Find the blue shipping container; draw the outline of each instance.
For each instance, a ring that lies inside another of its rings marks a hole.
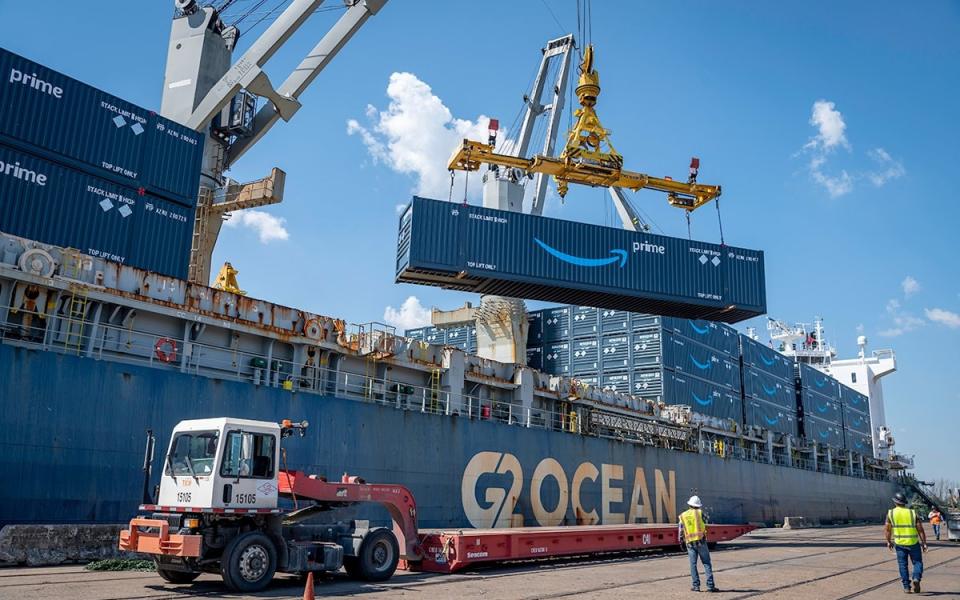
[[[797,405],[796,392],[794,381],[781,379],[763,371],[745,364],[743,368],[743,387],[745,396],[773,404],[794,413]]]
[[[400,219],[396,270],[398,282],[416,283],[474,292],[692,318],[702,318],[735,322],[764,313],[766,306],[762,252],[662,236],[415,197]]]
[[[631,389],[633,394],[647,398],[654,398],[658,399],[662,396],[663,388],[664,372],[660,367],[653,368],[642,368],[631,370]]]
[[[601,369],[604,371],[626,371],[631,367],[630,358],[630,336],[626,335],[621,335],[617,336],[605,336],[601,339],[600,350],[600,357]]]
[[[844,434],[842,428],[836,424],[809,416],[805,416],[803,420],[804,431],[803,434],[808,440],[837,449],[843,449],[845,446]]]
[[[526,356],[527,366],[538,370],[542,370],[542,359],[543,351],[542,347],[536,346],[528,346],[526,349]]]
[[[622,334],[627,333],[630,329],[630,321],[631,313],[622,310],[608,309],[604,309],[600,311],[600,321],[601,333],[605,335],[614,334]]]
[[[732,357],[740,357],[740,346],[736,330],[724,324],[711,321],[673,318],[669,317],[663,317],[663,328],[685,338],[693,340],[711,348],[724,353]]]
[[[599,341],[595,336],[593,339],[575,340],[572,343],[572,360],[571,358],[572,371],[574,375],[585,375],[598,372],[599,364]]]
[[[742,420],[742,400],[739,394],[728,389],[703,380],[671,372],[665,371],[664,375],[662,399],[668,404],[678,404],[691,406],[692,410],[696,412],[720,418],[734,420],[739,424]]]
[[[570,342],[546,343],[543,350],[542,367],[545,372],[552,374],[569,376],[571,372],[570,365]]]
[[[844,407],[843,424],[845,428],[863,434],[871,435],[872,429],[870,416],[855,410],[845,405]]]
[[[74,248],[90,255],[184,280],[187,274],[194,221],[194,210],[81,172],[23,152],[0,145],[0,231],[49,244]]]
[[[528,311],[528,322],[529,326],[528,333],[528,344],[535,345],[540,345],[543,340],[543,328],[542,311]]]
[[[841,400],[844,405],[852,410],[865,414],[869,414],[869,400],[867,396],[851,388],[841,384],[840,391]]]
[[[554,308],[541,310],[541,317],[544,342],[552,342],[569,340],[571,332],[570,326],[571,318],[571,307]]]
[[[802,388],[821,395],[835,401],[840,401],[840,395],[839,382],[833,378],[806,364],[799,363],[799,371],[800,384]]]
[[[837,402],[819,394],[814,393],[807,389],[803,389],[801,394],[803,411],[805,416],[812,416],[839,426],[843,426],[843,411],[841,403]]]
[[[741,384],[740,365],[737,359],[709,347],[674,334],[666,334],[663,339],[663,366],[686,376],[702,379],[740,393]]]
[[[137,106],[0,48],[0,142],[119,184],[144,190],[154,195],[192,207],[196,204],[205,136]]]
[[[597,336],[600,331],[599,322],[599,310],[591,307],[571,306],[572,334],[574,338],[593,337]]]
[[[872,439],[870,435],[848,430],[844,430],[845,442],[846,449],[850,450],[859,454],[866,456],[873,456]]]
[[[601,376],[601,386],[605,389],[610,389],[619,393],[630,393],[631,383],[630,373],[623,372],[625,373],[603,373]]]
[[[756,426],[776,432],[797,436],[798,432],[797,418],[794,411],[759,399],[751,398],[745,400],[745,423],[749,426]]]
[[[425,332],[425,328],[416,328],[414,329],[407,329],[404,333],[404,337],[415,340],[422,341],[424,340]]]
[[[770,348],[763,344],[744,335],[739,335],[743,364],[751,366],[781,379],[793,382],[795,377],[794,360]]]

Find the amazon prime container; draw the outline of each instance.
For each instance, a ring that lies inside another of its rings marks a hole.
[[[610,309],[603,309],[599,311],[600,313],[600,325],[601,333],[605,335],[622,334],[629,332],[631,328],[631,313],[622,310]]]
[[[481,293],[674,316],[736,322],[765,313],[763,252],[688,240],[415,197],[400,219],[395,280]]]
[[[539,346],[528,346],[526,349],[526,356],[527,366],[538,370],[542,370],[542,364],[543,348]]]
[[[776,432],[794,436],[798,435],[798,422],[796,413],[792,410],[755,398],[745,398],[745,423],[749,426],[756,426]]]
[[[838,381],[832,377],[804,363],[797,364],[797,371],[799,375],[800,387],[804,390],[808,390],[813,393],[818,394],[831,400],[837,402],[841,402],[840,389],[840,385]]]
[[[865,415],[869,414],[869,400],[867,396],[847,386],[840,384],[840,398],[845,407],[851,410],[859,412]]]
[[[137,189],[143,188],[147,193],[193,207],[196,203],[203,151],[204,136],[195,131],[10,52],[0,49],[0,142],[112,182]]]
[[[740,335],[741,354],[744,366],[749,366],[783,380],[792,382],[795,378],[794,360],[770,348],[758,341],[744,335]]]
[[[855,410],[844,404],[843,411],[843,422],[844,428],[863,434],[868,435],[872,433],[871,419],[868,415]]]
[[[0,145],[0,231],[49,244],[74,248],[92,256],[181,279],[186,278],[194,223],[193,209],[81,172],[21,151]]]
[[[859,454],[868,456],[872,455],[872,438],[870,434],[865,434],[847,429],[844,430],[845,445],[846,449],[850,450]]]
[[[543,348],[542,368],[546,372],[551,374],[569,376],[571,373],[571,363],[570,342],[556,342],[545,344]]]
[[[631,377],[629,373],[624,372],[622,373],[605,373],[601,375],[601,387],[621,393],[630,393],[631,385]]]
[[[571,329],[573,338],[596,337],[600,330],[599,319],[599,310],[595,308],[582,306],[571,307]]]
[[[728,325],[711,321],[663,317],[663,328],[675,334],[694,341],[735,358],[740,356],[740,345],[737,331]]]
[[[558,308],[544,309],[541,313],[540,320],[542,324],[542,340],[545,342],[551,342],[564,341],[570,339],[571,331],[570,325],[571,321],[571,313],[572,307],[567,306]]]
[[[663,392],[664,371],[659,367],[651,368],[639,368],[631,371],[631,393],[645,398],[658,399],[662,396]]]
[[[535,311],[531,312],[528,312],[528,345],[540,345],[543,341],[543,328],[542,311]]]
[[[693,411],[722,419],[728,419],[741,423],[743,407],[739,392],[735,392],[727,388],[693,377],[689,377],[678,373],[664,372],[663,399],[667,404],[680,404],[690,406]]]
[[[573,375],[587,375],[598,372],[599,364],[599,340],[595,337],[588,339],[577,339],[572,342],[572,356],[571,361]]]
[[[425,331],[426,328],[415,328],[405,330],[404,337],[415,340],[420,341],[424,341]]]
[[[803,435],[810,441],[837,449],[843,449],[845,445],[844,433],[842,427],[834,423],[820,419],[807,415],[802,419],[803,429]]]
[[[839,427],[843,427],[843,420],[844,412],[841,403],[811,391],[805,388],[801,392],[803,415],[816,417],[821,420],[827,421]]]
[[[704,380],[735,392],[739,395],[741,386],[741,377],[739,360],[715,349],[678,335],[666,334],[663,339],[662,350],[662,357],[664,368],[674,371],[679,374]]]
[[[753,367],[744,365],[742,374],[743,378],[743,388],[745,397],[770,403],[790,412],[795,412],[797,408],[796,388],[793,380],[785,380]]]

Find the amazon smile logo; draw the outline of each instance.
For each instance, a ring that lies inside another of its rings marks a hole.
[[[560,260],[577,266],[588,267],[601,267],[619,262],[620,268],[624,267],[627,261],[628,255],[627,251],[623,249],[611,249],[608,253],[612,256],[601,258],[580,257],[565,253],[547,244],[534,237],[534,242],[549,254]]]
[[[620,269],[626,265],[629,254],[627,250],[620,248],[613,248],[608,251],[608,256],[600,257],[584,257],[572,255],[553,247],[539,239],[534,238],[534,242],[542,249],[552,256],[562,261],[576,266],[589,267],[601,267],[619,263]],[[663,255],[667,252],[665,246],[642,241],[634,241],[631,248],[633,253],[645,253]]]

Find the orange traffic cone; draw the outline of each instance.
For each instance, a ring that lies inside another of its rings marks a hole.
[[[312,570],[307,575],[305,588],[303,598],[303,600],[315,600],[314,587],[314,578]]]

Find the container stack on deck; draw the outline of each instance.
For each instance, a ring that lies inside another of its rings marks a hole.
[[[745,424],[749,426],[759,426],[772,431],[796,436],[798,432],[798,422],[794,368],[793,360],[765,345],[744,335],[740,335],[741,359],[743,367],[743,386],[745,405]]]
[[[806,364],[797,364],[799,399],[798,407],[802,410],[802,433],[807,439],[832,448],[841,449],[845,448],[843,426],[843,410],[840,397],[840,384],[831,377]]]
[[[186,278],[195,217],[204,138],[195,131],[0,48],[0,231],[49,244],[75,248],[84,253],[178,278]]]
[[[455,347],[468,353],[476,353],[477,347],[476,328],[471,325],[459,325],[451,327],[425,327],[406,330],[405,336],[412,339],[438,345],[443,345]]]
[[[841,384],[840,393],[843,409],[843,428],[845,445],[848,450],[863,454],[869,454],[872,444],[872,427],[869,412],[869,404],[868,397],[853,389]]]

